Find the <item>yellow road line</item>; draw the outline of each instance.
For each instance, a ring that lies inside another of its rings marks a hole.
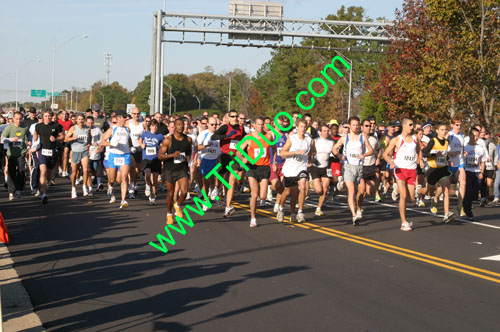
[[[295,226],[310,230],[349,241],[388,252],[441,267],[452,270],[500,284],[500,279],[493,278],[485,275],[473,272],[471,271],[476,271],[495,276],[500,276],[500,273],[495,272],[478,268],[464,264],[426,254],[377,241],[324,227],[310,223],[290,223]],[[262,209],[256,209],[258,214],[277,220],[273,213]],[[242,209],[249,210],[249,206],[241,203],[233,202],[233,205]],[[286,218],[288,223],[290,218]]]

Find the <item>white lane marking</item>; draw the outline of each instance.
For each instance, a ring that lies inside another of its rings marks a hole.
[[[493,225],[477,222],[473,222],[463,219],[459,217],[457,217],[454,219],[462,222],[467,223],[468,223],[485,227],[487,227],[496,229],[500,229],[500,226]],[[421,214],[429,215],[435,217],[443,218],[444,216],[445,215],[433,214],[429,212],[418,210],[410,208],[407,208],[407,211],[410,211],[415,212]],[[392,205],[389,204],[376,202],[365,200],[363,201],[368,203],[380,205],[397,209],[400,207]],[[337,195],[335,196],[347,198],[347,195]]]
[[[471,243],[475,244],[482,245],[482,242],[477,241],[475,241]]]
[[[491,256],[480,258],[478,259],[482,260],[487,260],[500,261],[500,255],[493,255],[495,256]]]

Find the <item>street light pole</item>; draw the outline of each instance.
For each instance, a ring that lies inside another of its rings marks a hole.
[[[70,109],[73,110],[73,87],[71,88],[70,99]]]
[[[168,86],[170,90],[169,95],[170,93],[169,104],[169,116],[171,115],[172,99],[172,86],[170,84],[166,83],[163,83]]]
[[[229,93],[228,108],[228,113],[231,109],[231,90],[232,80],[232,76],[229,76]]]
[[[175,96],[171,94],[171,99],[172,97],[175,103],[174,106],[174,114],[176,111],[176,100]]]
[[[195,95],[192,96],[195,97],[197,100],[199,104],[199,111],[201,108],[201,103],[199,98]]]
[[[348,108],[348,119],[350,118],[351,110],[351,102],[352,84],[352,76],[353,66],[353,62],[354,61],[350,60],[350,65],[351,67],[349,71],[349,91]]]
[[[55,96],[54,95],[55,75],[55,63],[56,49],[56,45],[53,46],[52,63],[52,84],[51,88],[52,94],[52,103],[51,108],[53,111],[54,100]],[[61,48],[68,43],[76,38],[80,37],[80,36],[84,38],[84,39],[88,37],[88,35],[76,35],[62,43],[59,47],[60,48]]]

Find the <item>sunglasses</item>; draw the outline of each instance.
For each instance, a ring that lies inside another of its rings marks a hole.
[[[371,125],[369,123],[368,125],[364,125],[364,127],[370,127]]]
[[[139,115],[141,113],[132,113],[132,115]]]
[[[216,126],[218,124],[215,123],[211,123],[208,125],[212,126]]]
[[[117,124],[117,122],[112,122],[112,124]]]
[[[236,118],[238,116],[235,115],[231,116],[231,115],[228,116],[231,118]]]
[[[347,126],[343,126],[344,129],[348,129],[350,127]]]

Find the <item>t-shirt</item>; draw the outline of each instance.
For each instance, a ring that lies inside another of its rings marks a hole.
[[[56,121],[64,128],[65,132],[69,131],[69,129],[73,126],[73,122],[70,120],[65,121],[61,120]]]
[[[9,124],[3,131],[1,135],[3,139],[4,138],[10,139],[11,138],[18,137],[18,140],[15,142],[10,141],[8,144],[7,156],[18,157],[22,154],[26,154],[26,142],[27,138],[28,128],[18,127],[13,124]]]
[[[481,163],[486,162],[487,158],[487,154],[485,149],[477,143],[474,145],[465,144],[464,151],[468,154],[465,158],[465,170],[471,172],[481,172]]]
[[[102,136],[103,136],[101,129],[98,127],[91,127],[90,132],[91,140],[89,150],[89,159],[92,160],[99,160],[100,158],[101,153],[97,153],[98,148],[99,147],[93,144],[95,143],[100,144]]]
[[[43,149],[47,149],[54,150],[56,147],[56,142],[50,142],[50,136],[52,136],[56,139],[60,132],[64,132],[63,128],[58,122],[54,122],[47,125],[43,123],[36,124],[35,131],[39,135],[41,147]]]
[[[197,138],[197,144],[206,146],[209,142],[212,142],[212,145],[207,147],[203,150],[199,150],[198,154],[200,159],[215,160],[220,154],[220,145],[219,147],[220,142],[218,141],[211,140],[211,138],[212,134],[210,133],[208,129],[201,132],[200,133]]]
[[[149,131],[146,131],[142,133],[141,138],[143,142],[146,146],[144,150],[143,148],[142,155],[142,159],[151,160],[152,160],[158,157],[159,147],[165,137],[162,134],[158,133],[154,134]]]
[[[38,123],[38,119],[37,118],[31,119],[28,117],[27,118],[26,117],[22,123],[22,126],[28,128],[33,124],[36,123]]]

